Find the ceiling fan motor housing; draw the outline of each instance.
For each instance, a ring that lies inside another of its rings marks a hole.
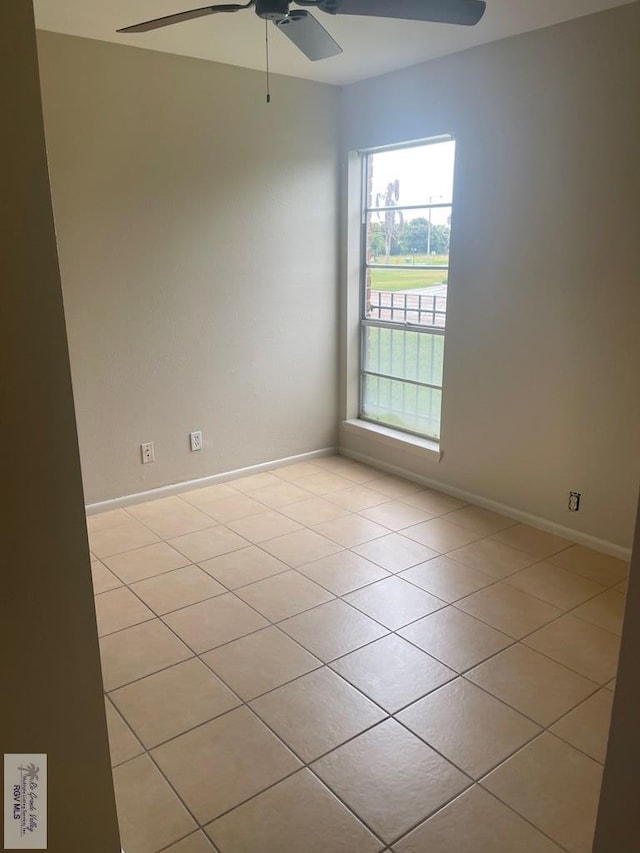
[[[257,15],[264,19],[278,22],[286,19],[289,13],[289,0],[256,0],[256,5],[255,10]]]
[[[318,4],[319,8],[323,11],[330,14],[337,14],[340,6],[340,0],[321,0]]]

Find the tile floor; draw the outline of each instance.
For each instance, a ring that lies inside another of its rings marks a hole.
[[[88,522],[114,778],[125,853],[496,853],[590,852],[612,701],[627,568],[623,562],[338,456],[324,458],[89,517]]]

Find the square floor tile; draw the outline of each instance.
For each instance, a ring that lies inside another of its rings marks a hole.
[[[289,504],[281,508],[280,512],[290,518],[304,525],[313,525],[339,517],[348,514],[348,510],[320,497],[311,497],[295,503]]]
[[[506,578],[505,583],[513,586],[528,594],[545,601],[563,610],[568,610],[572,608],[603,591],[603,587],[589,580],[555,566],[549,562],[542,562],[526,568]]]
[[[119,765],[144,752],[144,748],[108,699],[104,702],[106,706],[106,718],[110,751],[112,766]]]
[[[393,475],[383,475],[369,482],[370,487],[392,498],[399,498],[424,491],[424,487],[417,483],[401,477]]]
[[[105,559],[105,563],[111,571],[127,584],[158,575],[168,571],[188,565],[189,561],[185,556],[165,543],[161,542],[134,550]]]
[[[180,493],[179,497],[197,507],[208,504],[221,499],[229,497],[237,497],[238,493],[230,484],[224,483],[221,483],[195,489]]]
[[[382,471],[369,465],[355,461],[355,460],[342,455],[332,455],[314,459],[314,465],[323,469],[331,471],[340,475],[356,483],[360,483],[367,482],[380,477],[383,473]]]
[[[165,539],[185,534],[213,526],[214,523],[210,517],[176,495],[130,506],[128,510],[129,514],[147,526],[155,533]]]
[[[539,558],[490,539],[482,539],[460,548],[455,549],[449,553],[449,557],[484,573],[497,580],[502,579],[538,561]]]
[[[115,526],[89,533],[89,544],[91,552],[97,557],[101,559],[150,544],[159,541],[159,537],[146,527],[129,516]]]
[[[486,536],[513,526],[517,523],[514,520],[499,514],[470,504],[469,506],[459,509],[445,515],[444,519]]]
[[[345,550],[338,553],[304,565],[298,570],[306,576],[336,595],[343,595],[379,580],[389,577],[389,573],[385,570],[361,556],[350,551]]]
[[[202,656],[202,660],[228,684],[244,701],[248,701],[312,670],[317,668],[321,665],[320,661],[275,627],[269,627],[208,652]]]
[[[498,768],[482,781],[482,785],[508,805],[572,853],[591,853],[601,781],[602,768],[594,761],[552,735],[546,732]]]
[[[397,531],[427,520],[433,516],[429,513],[402,501],[397,500],[378,505],[370,508],[361,510],[359,514],[393,531]]]
[[[302,529],[300,524],[285,515],[275,511],[267,511],[226,523],[228,527],[252,543],[258,543]]]
[[[240,704],[240,700],[200,660],[192,659],[156,673],[110,693],[110,697],[134,731],[148,749],[228,711]]]
[[[253,701],[250,705],[274,732],[305,762],[309,762],[363,731],[383,719],[386,714],[340,677],[326,667],[310,673]]]
[[[418,701],[397,715],[397,719],[462,770],[476,780],[510,756],[541,731],[540,727],[476,686],[463,678],[458,678]]]
[[[550,533],[522,524],[516,525],[493,535],[492,539],[503,544],[516,548],[542,559],[549,557],[574,544],[568,540]]]
[[[123,586],[95,596],[96,616],[99,636],[103,636],[151,619],[155,618],[155,614],[133,593]]]
[[[353,482],[333,472],[318,469],[315,473],[306,475],[296,479],[295,484],[313,494],[320,496],[329,495],[343,489],[350,488],[353,484]]]
[[[191,835],[179,842],[164,850],[163,853],[215,853],[213,846],[202,832],[198,832]]]
[[[312,764],[313,771],[369,826],[388,843],[398,838],[469,785],[471,780],[394,720],[387,720]]]
[[[554,724],[551,731],[556,735],[600,763],[604,763],[606,755],[613,700],[613,693],[606,689],[602,689],[587,699]]]
[[[390,497],[369,487],[370,483],[366,485],[357,484],[346,489],[341,490],[331,493],[328,499],[332,502],[352,512],[358,512],[362,510],[388,501]]]
[[[619,636],[622,632],[625,606],[625,594],[614,589],[610,589],[582,605],[573,611],[571,615],[580,618]]]
[[[442,518],[434,518],[405,529],[402,534],[440,553],[445,553],[461,547],[482,537],[484,535],[455,524]]]
[[[493,583],[493,579],[488,576],[465,565],[457,562],[444,555],[413,567],[405,571],[399,576],[403,579],[412,583],[444,601],[451,603],[469,595]]]
[[[560,567],[590,579],[605,586],[612,586],[626,578],[628,573],[628,563],[624,561],[579,545],[572,545],[571,547],[553,555],[551,562]]]
[[[602,685],[615,676],[617,671],[619,644],[619,637],[581,619],[577,619],[570,615],[567,615],[541,629],[524,640],[525,644],[582,675]]]
[[[208,833],[223,853],[292,853],[298,851],[311,853],[376,853],[382,846],[372,835],[309,770],[304,769],[259,795],[206,827]]]
[[[196,566],[187,566],[134,584],[131,588],[156,614],[162,615],[175,610],[227,592],[226,588]]]
[[[317,460],[315,458],[313,462],[309,461],[305,462],[294,463],[290,465],[284,465],[274,469],[273,474],[278,478],[287,482],[295,483],[296,481],[315,473],[320,473],[325,469],[317,464]]]
[[[313,654],[325,662],[330,661],[370,642],[388,633],[386,629],[353,607],[339,600],[335,600],[290,618],[280,623],[279,627]]]
[[[152,755],[180,796],[201,824],[210,821],[295,771],[301,764],[283,743],[246,707],[241,707],[178,737],[152,751]]]
[[[122,586],[122,582],[108,569],[98,560],[91,560],[91,567],[92,581],[94,594],[105,592],[116,588]]]
[[[265,471],[231,480],[233,487],[240,492],[250,494],[261,488],[271,485],[276,485],[281,481],[274,473],[270,473]]]
[[[198,654],[267,626],[267,621],[233,594],[228,593],[174,612],[162,617],[167,625],[191,648]]]
[[[395,845],[394,853],[485,853],[561,853],[561,849],[549,839],[483,789],[477,785],[466,791]]]
[[[309,496],[309,492],[291,483],[284,482],[280,480],[276,485],[269,485],[256,490],[252,494],[255,499],[272,508],[278,508],[288,504],[303,500]]]
[[[519,644],[509,648],[467,673],[465,677],[470,680],[542,726],[548,726],[597,690],[597,684],[524,646]]]
[[[446,607],[418,621],[399,631],[401,635],[437,659],[458,672],[462,672],[490,657],[514,642],[511,638],[468,615],[452,607]]]
[[[256,546],[251,546],[201,562],[200,567],[226,587],[233,590],[262,579],[289,570],[289,566]]]
[[[155,619],[101,638],[100,647],[104,688],[109,691],[191,657],[192,653],[160,620]]]
[[[94,533],[130,520],[130,516],[121,508],[94,514],[87,516],[86,521],[87,528],[90,533]]]
[[[272,622],[277,622],[333,599],[333,595],[304,576],[296,571],[290,571],[254,583],[237,590],[236,595]]]
[[[417,564],[438,556],[438,552],[424,546],[407,538],[403,534],[393,533],[354,548],[355,552],[385,569],[392,572],[398,572]]]
[[[331,667],[388,712],[393,713],[439,687],[456,676],[455,672],[396,635],[388,635],[333,662]]]
[[[154,853],[198,828],[195,822],[148,756],[143,755],[115,768],[113,776],[119,824],[122,844],[127,853]]]
[[[262,547],[271,554],[291,567],[296,568],[304,564],[340,551],[343,547],[311,530],[304,529],[299,531],[269,540],[263,543]]]
[[[562,611],[503,582],[498,582],[457,602],[455,606],[506,634],[515,638],[521,638],[534,631],[541,626],[562,615]]]
[[[170,544],[177,550],[184,554],[193,562],[199,562],[249,546],[246,539],[219,525],[218,526],[182,536],[170,540]]]
[[[313,529],[318,533],[345,547],[353,547],[388,534],[389,529],[357,514],[348,514],[315,525]]]
[[[445,603],[395,575],[348,594],[344,598],[347,602],[391,630],[395,630],[443,607]]]
[[[423,510],[434,516],[440,516],[466,506],[465,502],[461,500],[432,489],[427,489],[417,493],[401,497],[403,502]]]
[[[251,497],[236,492],[233,496],[227,497],[209,502],[200,505],[201,510],[218,522],[224,524],[252,515],[264,512],[266,509],[265,505]]]

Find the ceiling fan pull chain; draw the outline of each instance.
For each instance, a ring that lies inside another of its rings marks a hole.
[[[265,20],[265,35],[266,57],[266,89],[267,87],[266,100],[267,104],[271,103],[270,84],[269,52],[269,39],[268,20]]]

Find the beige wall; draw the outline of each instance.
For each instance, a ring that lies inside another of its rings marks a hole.
[[[272,79],[272,104],[265,105],[265,76],[257,72],[134,48],[48,33],[38,33],[45,120],[86,498],[89,503],[336,445],[337,433],[337,150],[338,90],[325,85],[280,77]],[[189,453],[188,432],[202,428],[206,446],[202,453]],[[139,444],[155,441],[156,463],[141,466]]]
[[[445,369],[442,457],[440,464],[401,452],[387,452],[377,442],[343,433],[342,448],[374,456],[417,473],[625,548],[631,545],[640,466],[638,447],[640,415],[640,266],[637,245],[640,222],[640,108],[640,4],[635,4],[493,44],[345,88],[343,99],[344,135],[343,164],[350,150],[453,132],[457,138],[457,171]],[[582,510],[576,515],[566,511],[568,490],[582,491]],[[343,405],[342,416],[354,414]]]
[[[44,142],[32,6],[22,0],[4,0],[0,6],[0,80],[2,191],[0,210],[0,280],[3,294],[0,315],[0,378],[3,511],[0,518],[2,581],[0,632],[2,655],[2,699],[0,703],[0,751],[4,753],[48,753],[48,850],[52,853],[115,853],[120,850],[108,750],[96,628],[64,318]]]

